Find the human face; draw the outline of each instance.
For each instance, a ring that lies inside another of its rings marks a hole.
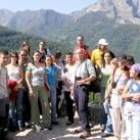
[[[39,48],[40,50],[44,50],[45,45],[44,42],[40,42],[39,44]]]
[[[22,50],[19,54],[19,60],[24,61],[28,60],[27,59],[27,54],[23,51]]]
[[[45,61],[47,66],[51,66],[52,62],[52,58],[50,57],[46,57],[46,60]]]
[[[111,53],[105,53],[104,55],[104,59],[105,63],[110,63],[110,62],[112,58],[110,54]]]
[[[14,54],[13,53],[10,57],[11,63],[15,63],[14,64],[17,62],[18,58],[19,57]]]
[[[76,57],[78,61],[82,61],[84,58],[84,51],[81,51],[76,53]]]
[[[0,54],[0,64],[5,66],[7,64],[8,60],[8,55],[2,54]]]
[[[28,53],[30,49],[29,45],[25,45],[24,48]]]
[[[126,67],[127,61],[125,60],[119,60],[118,63],[118,65],[120,69],[124,69],[125,65]]]
[[[132,78],[136,78],[138,73],[137,73],[133,67],[131,67],[130,72],[130,77]]]
[[[84,45],[84,41],[83,37],[79,36],[78,36],[76,41],[78,46]]]
[[[71,64],[73,62],[73,58],[72,55],[66,55],[65,60],[67,64]]]
[[[100,45],[100,49],[103,51],[105,51],[107,47],[106,45]]]
[[[35,52],[33,56],[34,63],[35,62],[39,62],[40,60],[40,53],[39,52]]]

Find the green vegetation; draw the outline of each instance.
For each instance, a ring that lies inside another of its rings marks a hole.
[[[64,52],[68,50],[68,46],[67,48],[65,44],[64,44],[53,41],[49,41],[41,38],[29,35],[20,33],[21,32],[16,32],[8,29],[4,27],[0,26],[0,49],[5,49],[10,51],[12,50],[16,50],[20,49],[21,46],[23,41],[27,41],[29,42],[31,47],[31,51],[33,51],[37,49],[38,49],[38,47],[39,41],[44,40],[48,43],[47,44],[52,52],[55,52],[57,50],[63,51]]]

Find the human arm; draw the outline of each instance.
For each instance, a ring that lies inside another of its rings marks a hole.
[[[31,96],[33,96],[33,88],[31,84],[31,73],[32,75],[31,70],[30,68],[27,68],[25,74],[25,78],[28,88],[30,97]]]

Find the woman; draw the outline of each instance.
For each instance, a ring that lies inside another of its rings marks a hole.
[[[58,123],[57,121],[56,106],[56,100],[57,102],[56,98],[57,100],[56,91],[57,79],[58,69],[53,63],[52,57],[50,56],[46,56],[46,61],[45,59],[46,65],[46,69],[45,67],[47,78],[46,84],[48,84],[49,92],[51,103],[51,118],[52,124],[56,124]]]
[[[111,60],[115,57],[113,53],[110,51],[108,50],[104,52],[103,57],[102,64],[100,68],[101,74],[101,78],[100,89],[101,93],[100,91],[101,95],[100,93],[101,103],[105,102],[104,101],[105,91],[107,83],[108,80],[112,72],[111,63],[110,65]],[[104,110],[104,107],[102,107],[101,110],[101,130],[102,132],[105,128],[106,123],[107,119],[106,116],[107,118],[107,116]]]
[[[125,112],[126,129],[127,135],[127,140],[139,140],[140,138],[140,64],[133,64],[130,70],[130,76],[131,78],[127,84],[127,85],[124,90],[122,96],[126,100],[124,108]]]
[[[7,65],[8,80],[8,84],[10,91],[9,95],[10,99],[10,104],[9,115],[11,119],[14,126],[14,130],[16,129],[16,125],[18,122],[18,127],[20,131],[24,128],[22,128],[23,122],[23,105],[21,101],[22,95],[23,97],[22,93],[23,94],[21,90],[20,91],[21,85],[21,83],[23,79],[23,73],[19,65],[18,64],[18,53],[14,52],[10,54],[10,64]],[[16,111],[17,113],[17,118],[16,117]],[[18,119],[17,123],[16,121]]]
[[[129,79],[129,71],[127,67],[126,68],[127,61],[123,56],[118,58],[118,68],[113,72],[111,82],[112,80],[112,89],[111,100],[110,105],[111,103],[111,108],[110,110],[112,119],[112,123],[114,134],[115,137],[117,138],[124,137],[125,132],[124,127],[123,125],[122,127],[123,120],[124,122],[123,115],[123,108],[124,102],[121,97],[122,91],[124,90],[125,86],[127,83]]]
[[[28,66],[28,67],[26,71],[26,81],[28,86],[30,98],[31,108],[31,120],[33,124],[35,127],[36,131],[39,131],[43,128],[50,127],[50,110],[48,102],[48,97],[46,89],[44,85],[46,81],[45,69],[40,62],[40,55],[39,51],[35,51],[33,55],[33,64]],[[38,99],[40,97],[41,104],[42,110],[42,128],[41,127],[40,116],[39,112]]]

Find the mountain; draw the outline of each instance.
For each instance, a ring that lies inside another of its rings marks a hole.
[[[77,12],[73,12],[72,15],[75,18],[73,19],[78,19],[83,16],[87,14],[93,12],[91,13],[101,12],[105,13],[105,14],[108,18],[115,19],[116,22],[121,23],[130,23],[139,24],[140,26],[140,1],[138,0],[98,0],[97,2]]]
[[[26,11],[18,11],[14,13],[10,12],[7,10],[2,9],[1,11],[0,9],[0,24],[3,26],[5,26],[13,30],[20,31],[25,33],[34,34],[43,37],[45,37],[52,32],[56,31],[61,28],[66,26],[67,25],[72,23],[73,21],[72,17],[69,15],[61,14],[56,12],[52,10],[44,10],[42,9],[38,11],[24,10]]]
[[[57,42],[48,40],[45,40],[39,37],[33,36],[32,36],[11,30],[5,27],[0,26],[0,49],[5,49],[9,51],[14,51],[12,50],[18,51],[21,47],[23,41],[28,41],[30,44],[31,48],[31,52],[33,52],[33,51],[38,49],[38,47],[39,41],[43,40],[47,42],[47,46],[48,46],[52,53],[56,51],[57,50],[63,50],[64,52],[67,51],[67,48],[65,44],[61,43],[61,44]]]
[[[99,0],[94,3],[83,9],[72,13],[68,15],[64,14],[58,13],[52,10],[45,10],[33,11],[29,10],[23,11],[18,11],[14,13],[7,10],[0,11],[0,24],[10,28],[14,30],[19,31],[30,34],[32,36],[36,35],[60,44],[57,46],[68,46],[63,48],[65,49],[74,48],[75,44],[75,39],[78,34],[81,34],[85,36],[86,43],[88,44],[91,49],[95,48],[97,41],[101,38],[106,38],[110,43],[109,48],[116,53],[128,53],[135,56],[137,60],[140,60],[138,52],[140,51],[140,0]]]

